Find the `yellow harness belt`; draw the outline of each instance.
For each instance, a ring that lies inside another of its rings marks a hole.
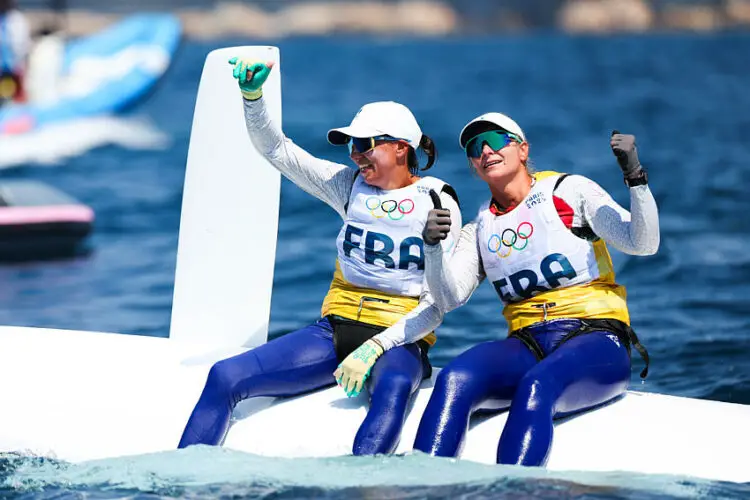
[[[345,280],[337,260],[333,280],[321,308],[321,316],[336,315],[348,319],[377,326],[386,327],[392,326],[410,311],[416,307],[419,301],[418,297],[397,296],[381,292],[377,290],[358,288]],[[430,345],[434,345],[436,338],[434,331],[422,339]]]
[[[543,293],[516,303],[508,304],[502,312],[509,326],[509,331],[514,331],[541,321],[564,318],[591,319],[615,319],[629,325],[630,321],[626,300],[625,288],[620,285],[599,281],[595,281],[587,284],[558,289]]]

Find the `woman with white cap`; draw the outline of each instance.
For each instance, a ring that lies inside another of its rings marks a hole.
[[[356,169],[314,157],[294,144],[271,122],[262,95],[262,87],[273,65],[232,58],[230,62],[242,93],[247,128],[253,145],[287,178],[337,211],[344,221],[336,243],[338,257],[331,286],[323,302],[319,321],[234,357],[217,362],[210,371],[204,389],[184,431],[179,447],[195,444],[220,444],[227,431],[233,407],[243,399],[259,396],[292,396],[338,383],[351,398],[366,388],[370,395],[370,409],[355,438],[352,452],[357,455],[393,452],[397,446],[410,397],[431,373],[426,351],[435,340],[434,329],[442,322],[442,313],[424,289],[423,232],[429,211],[437,204],[450,207],[454,235],[444,242],[437,241],[437,228],[427,228],[425,236],[432,244],[450,251],[462,225],[455,190],[435,177],[420,177],[416,149],[422,148],[428,159],[423,171],[433,166],[437,151],[406,106],[393,102],[373,102],[362,107],[349,126],[328,131],[328,141],[335,145],[347,145]],[[404,315],[411,311],[411,320],[403,321]]]
[[[509,338],[481,343],[460,354],[440,372],[417,433],[414,448],[436,456],[456,456],[461,447],[472,412],[511,408],[497,448],[498,464],[544,465],[552,445],[553,419],[601,405],[625,393],[630,379],[630,346],[635,347],[647,362],[641,376],[646,377],[649,358],[631,328],[624,287],[616,283],[607,244],[631,255],[651,255],[657,251],[660,239],[657,206],[648,186],[646,173],[638,159],[634,136],[613,132],[610,142],[630,192],[630,213],[618,205],[604,190],[587,177],[549,172],[532,173],[528,167],[529,146],[521,126],[501,113],[488,113],[469,122],[460,133],[460,145],[465,151],[472,169],[489,187],[491,198],[481,208],[476,219],[463,228],[454,254],[445,258],[437,246],[426,245],[426,280],[436,303],[446,312],[464,304],[483,280],[489,279],[503,304],[503,313],[509,326]],[[432,210],[427,221],[439,221],[444,235],[452,229],[449,210]]]

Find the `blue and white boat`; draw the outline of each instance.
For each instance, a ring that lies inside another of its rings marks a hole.
[[[35,102],[33,98],[27,103],[19,104],[13,103],[0,107],[0,136],[12,134],[24,134],[48,125],[84,118],[120,112],[144,98],[166,72],[180,43],[182,29],[179,19],[170,14],[137,14],[126,18],[97,34],[68,41],[60,48],[59,63],[45,58],[41,67],[51,69],[46,75],[60,73],[57,78],[43,78],[38,82],[28,82],[32,85],[50,86],[54,97]],[[34,79],[33,57],[28,77],[30,81]]]

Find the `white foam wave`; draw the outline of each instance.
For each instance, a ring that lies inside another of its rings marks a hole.
[[[555,472],[541,468],[489,465],[451,459],[435,458],[419,453],[403,456],[312,458],[291,459],[263,457],[218,447],[195,446],[184,450],[92,461],[78,464],[50,461],[26,460],[5,481],[5,486],[16,489],[43,488],[62,485],[83,488],[104,485],[150,491],[177,486],[194,487],[221,484],[263,484],[281,487],[312,487],[333,489],[382,486],[399,487],[426,486],[434,487],[467,484],[490,484],[500,481],[560,482],[632,490],[655,491],[677,497],[692,497],[710,486],[710,482],[676,477],[625,473]]]
[[[0,169],[15,167],[27,164],[38,164],[51,166],[60,164],[65,159],[80,155],[94,148],[110,145],[131,149],[151,150],[168,148],[171,140],[165,133],[143,119],[133,118],[119,118],[104,116],[70,121],[50,125],[29,133],[18,135],[0,135]]]

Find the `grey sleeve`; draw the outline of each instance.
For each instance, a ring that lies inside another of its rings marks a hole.
[[[556,197],[561,198],[573,208],[574,213],[573,226],[578,227],[587,226],[600,238],[622,252],[633,255],[651,255],[657,252],[660,242],[659,218],[657,204],[647,184],[629,188],[631,212],[629,212],[616,203],[608,193],[592,180],[579,175],[571,175],[560,184],[555,192]]]
[[[374,339],[378,340],[386,351],[395,347],[415,342],[423,338],[435,329],[442,323],[443,313],[434,303],[428,294],[423,294],[417,306],[404,316],[395,324],[375,336]]]
[[[444,253],[437,247],[427,247],[425,254],[425,274],[429,289],[436,305],[444,312],[448,312],[466,303],[476,289],[486,276],[482,264],[476,241],[477,223],[473,221],[462,228],[453,256]]]
[[[374,337],[376,338],[386,350],[402,345],[418,341],[436,329],[442,322],[444,313],[435,303],[425,279],[421,296],[418,305],[395,324]],[[455,200],[445,192],[441,192],[440,196],[443,207],[451,210],[451,235],[439,245],[434,246],[442,256],[443,252],[449,255],[457,248],[454,242],[458,240],[461,229],[462,219],[460,210]],[[430,246],[425,244],[425,260],[426,258],[426,248]]]
[[[274,124],[269,115],[263,98],[253,101],[243,99],[245,122],[250,139],[257,150],[283,175],[303,190],[327,204],[337,211],[341,217],[345,218],[345,208],[357,173],[356,169],[315,157],[295,144]]]

